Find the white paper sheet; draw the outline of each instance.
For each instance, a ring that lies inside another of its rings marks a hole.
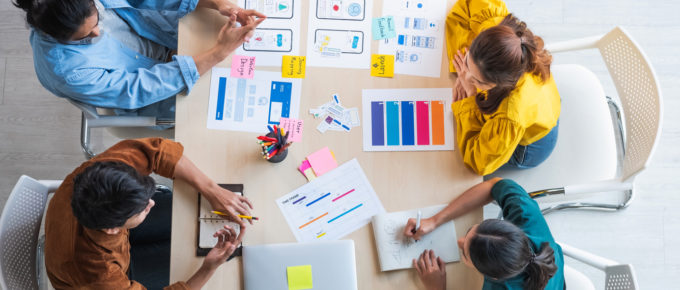
[[[454,222],[451,221],[444,224],[425,236],[417,242],[403,235],[404,228],[409,218],[416,218],[418,209],[413,210],[382,214],[373,217],[373,229],[377,246],[377,250],[380,261],[381,271],[387,271],[401,269],[412,268],[412,260],[418,258],[426,249],[430,249],[446,263],[448,263],[460,260]],[[428,218],[434,215],[443,209],[447,205],[440,205],[421,209],[422,218]]]
[[[256,56],[256,66],[273,66],[280,67],[282,63],[282,55],[300,55],[299,47],[300,45],[300,25],[302,0],[239,0],[239,6],[245,9],[254,9],[266,15],[267,19],[259,25],[249,42],[245,43],[237,49],[236,54],[241,55]]]
[[[275,200],[298,242],[304,242],[328,240],[337,240],[369,223],[374,215],[386,212],[356,159],[353,159],[282,197]]]
[[[369,69],[370,68],[372,11],[373,0],[309,0],[308,34],[307,45],[307,66]]]
[[[388,5],[383,5],[383,16],[395,16],[397,37],[380,41],[379,54],[386,54],[395,55],[395,62],[394,73],[399,74],[415,75],[440,78],[443,50],[445,46],[444,35],[446,15],[446,1],[436,0],[402,0],[392,2]]]
[[[301,90],[301,79],[284,79],[279,72],[256,71],[253,79],[230,78],[230,69],[224,68],[213,68],[212,72],[207,123],[207,128],[212,129],[263,133],[267,131],[267,125],[278,124],[281,117],[298,118]]]
[[[454,150],[454,140],[453,115],[451,110],[452,88],[435,89],[394,89],[384,90],[380,89],[362,90],[363,146],[364,151],[423,151]]]

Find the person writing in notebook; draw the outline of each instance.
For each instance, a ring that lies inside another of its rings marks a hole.
[[[404,236],[418,240],[443,224],[483,206],[495,200],[502,209],[504,220],[490,219],[471,227],[464,236],[458,239],[457,243],[461,253],[461,261],[466,265],[478,271],[484,275],[483,289],[547,289],[552,290],[565,289],[564,270],[564,259],[561,248],[555,241],[537,204],[521,186],[511,180],[495,178],[472,187],[456,198],[444,209],[430,218],[422,219],[418,228],[415,219],[409,219],[404,230]],[[419,277],[428,290],[446,290],[446,274],[444,262],[431,250],[425,250],[413,263]]]
[[[480,175],[488,175],[502,166],[513,168],[533,168],[548,158],[556,144],[561,106],[560,96],[550,70],[552,58],[544,46],[543,40],[531,32],[524,23],[509,13],[504,2],[500,0],[458,0],[448,14],[446,22],[446,39],[451,72],[457,72],[458,76],[454,85],[452,110],[456,121],[456,139],[465,164]]]
[[[34,66],[39,80],[44,87],[57,96],[104,108],[111,108],[119,115],[153,116],[160,120],[174,120],[175,95],[183,92],[188,93],[199,78],[251,37],[256,27],[265,19],[264,15],[253,10],[245,10],[228,0],[53,0],[13,0],[14,5],[26,11],[26,21],[31,28],[30,41],[33,51]],[[190,55],[177,55],[179,19],[197,8],[215,9],[225,16],[225,23],[217,34],[215,45],[208,50]]]
[[[45,265],[51,284],[57,289],[167,289],[200,289],[208,280],[219,266],[224,263],[240,243],[246,231],[246,225],[237,215],[250,215],[251,204],[248,199],[222,188],[205,175],[184,155],[181,144],[160,137],[122,141],[78,167],[65,178],[48,205],[45,221]],[[219,241],[206,257],[202,265],[189,280],[169,285],[170,225],[172,217],[172,192],[156,186],[151,173],[182,181],[192,186],[206,198],[214,209],[228,214],[229,218],[241,225],[239,234],[227,226],[214,234]]]

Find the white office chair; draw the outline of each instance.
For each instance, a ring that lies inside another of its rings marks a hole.
[[[50,289],[44,265],[44,235],[39,238],[43,215],[47,202],[48,194],[55,191],[62,181],[38,181],[23,174],[18,181],[11,193],[0,218],[0,269],[0,288],[5,290],[22,289]]]
[[[592,72],[580,65],[554,65],[552,70],[562,101],[562,107],[557,145],[552,154],[545,162],[535,168],[522,170],[500,170],[491,175],[515,180],[524,187],[534,198],[558,194],[567,196],[605,192],[624,192],[624,200],[617,204],[575,202],[559,204],[543,209],[544,213],[569,208],[584,208],[617,210],[626,208],[633,199],[633,180],[649,163],[661,133],[663,108],[660,87],[650,63],[644,53],[624,29],[617,27],[605,35],[557,43],[546,46],[552,53],[593,48],[597,48],[602,56],[615,85],[622,106],[620,110],[615,102],[606,96],[599,81]],[[498,211],[488,207],[484,211]]]
[[[158,125],[174,125],[174,121],[168,121],[158,120],[154,117],[142,116],[116,116],[111,110],[101,109],[102,113],[94,106],[70,99],[67,100],[82,111],[81,130],[80,141],[82,149],[87,159],[89,159],[96,155],[91,148],[90,137],[90,128],[107,128],[110,133],[121,139],[132,139],[148,137],[162,137],[168,139],[174,139],[174,129],[160,130],[149,129]]]
[[[559,243],[562,248],[564,255],[589,265],[605,272],[605,284],[604,289],[609,290],[634,290],[639,289],[632,265],[628,264],[620,264],[614,261],[606,259],[562,243]],[[591,280],[583,274],[565,264],[565,281],[568,289],[591,290],[596,289]]]

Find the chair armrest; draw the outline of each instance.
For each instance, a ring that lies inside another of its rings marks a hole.
[[[90,128],[111,127],[148,127],[157,125],[155,117],[141,116],[100,116],[96,119],[88,119],[88,125]]]
[[[571,40],[553,43],[546,44],[546,49],[552,53],[579,50],[585,49],[596,48],[597,42],[605,35],[597,35],[599,36],[594,36]]]
[[[619,263],[593,254],[573,247],[563,243],[558,242],[562,249],[564,255],[572,258],[596,268],[604,271],[608,267],[612,266],[619,265]]]
[[[61,184],[62,182],[62,180],[39,180],[39,182],[48,188],[48,194],[51,193],[55,192]]]

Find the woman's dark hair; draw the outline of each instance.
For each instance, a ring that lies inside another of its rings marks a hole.
[[[554,251],[547,242],[542,243],[538,252],[534,253],[530,240],[520,228],[509,222],[496,219],[484,220],[477,228],[476,234],[471,238],[469,248],[470,259],[479,272],[485,275],[501,281],[514,277],[522,273],[526,274],[524,285],[525,289],[544,289],[550,279],[557,271],[554,255]]]
[[[86,18],[96,13],[96,8],[93,0],[13,0],[14,6],[20,8],[26,12],[26,20],[29,25],[47,34],[61,42],[68,41],[84,22]]]
[[[519,79],[527,72],[531,73],[546,81],[550,76],[550,65],[552,61],[552,55],[545,49],[542,38],[535,36],[524,23],[509,13],[501,23],[482,32],[473,40],[469,51],[471,59],[479,69],[484,81],[497,84],[485,94],[481,93],[476,95],[476,102],[481,111],[485,113],[492,113],[496,111],[502,100],[508,96],[514,89]]]
[[[128,219],[144,210],[155,192],[155,182],[151,177],[143,175],[127,164],[116,162],[96,162],[74,178],[73,194],[71,204],[74,215],[80,224],[91,229],[103,229],[119,227],[125,224]]]

